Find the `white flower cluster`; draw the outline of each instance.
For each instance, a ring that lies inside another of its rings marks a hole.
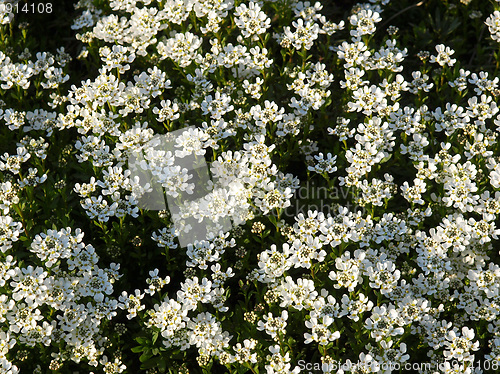
[[[494,40],[498,42],[500,41],[500,11],[496,10],[486,19],[485,24],[487,25],[492,38]]]
[[[225,348],[228,348],[231,337],[228,332],[222,330],[220,323],[211,312],[196,313],[195,317],[187,315],[192,311],[197,312],[199,302],[200,303],[213,305],[218,312],[228,312],[228,307],[224,305],[225,297],[225,291],[222,287],[224,280],[233,276],[231,268],[224,272],[220,270],[220,265],[211,265],[212,275],[212,281],[206,278],[200,279],[198,277],[188,278],[181,284],[175,300],[167,296],[158,304],[154,304],[154,309],[148,312],[150,318],[146,322],[146,327],[157,329],[163,338],[163,343],[166,348],[174,346],[184,351],[192,346],[197,348],[201,355],[219,355],[223,353]],[[139,302],[135,302],[134,315],[138,308]],[[133,300],[137,300],[137,296],[131,296]]]
[[[264,283],[278,297],[280,307],[307,311],[305,342],[325,345],[341,337],[336,321],[346,318],[356,322],[363,318],[365,328],[377,343],[383,338],[400,336],[407,331],[432,337],[441,310],[430,307],[429,295],[448,293],[452,279],[479,279],[486,260],[477,247],[496,238],[497,232],[494,222],[499,206],[489,194],[477,195],[476,168],[470,160],[477,155],[487,158],[492,187],[499,186],[497,164],[488,148],[495,143],[495,136],[485,128],[484,122],[494,118],[498,110],[489,94],[497,85],[481,72],[469,81],[479,89],[464,108],[452,103],[431,109],[424,105],[416,108],[400,105],[399,100],[406,91],[417,96],[434,88],[425,72],[414,71],[410,82],[401,74],[385,76],[381,83],[371,83],[366,73],[374,70],[401,73],[407,49],[398,47],[396,40],[388,40],[379,50],[371,51],[362,36],[374,33],[383,11],[378,5],[366,5],[349,19],[351,40],[331,48],[344,63],[345,80],[340,83],[352,95],[347,107],[348,112],[359,112],[369,117],[348,132],[346,139],[356,140],[345,152],[347,176],[339,177],[343,184],[363,190],[361,203],[381,206],[401,191],[401,196],[411,204],[423,205],[425,210],[409,209],[404,219],[387,213],[377,222],[341,207],[335,217],[314,212],[296,217],[292,238],[280,250],[273,244],[258,256],[258,268],[250,277]],[[255,99],[260,99],[265,81],[260,78],[271,63],[266,49],[229,44],[223,45],[216,39],[208,40],[211,52],[203,53],[201,37],[189,32],[172,32],[169,38],[157,44],[160,60],[168,59],[182,69],[196,64],[196,75],[187,77],[195,86],[193,101],[186,105],[170,100],[153,109],[159,120],[174,123],[191,111],[207,117],[202,129],[178,139],[185,149],[203,154],[221,139],[235,136],[235,128],[250,132],[255,137],[243,145],[244,150],[223,152],[211,165],[212,175],[227,184],[238,180],[239,200],[219,198],[220,205],[201,204],[188,206],[190,214],[202,218],[201,207],[208,207],[211,215],[230,211],[252,199],[264,214],[287,207],[295,182],[277,171],[269,156],[275,147],[265,145],[267,127],[276,126],[278,136],[299,135],[301,119],[311,110],[318,110],[331,94],[327,89],[334,80],[325,63],[311,64],[301,71],[289,71],[292,82],[287,87],[295,96],[289,102],[290,111],[271,101],[253,105],[246,113],[237,108],[233,87],[216,88],[209,75],[222,68],[244,80],[245,92]],[[154,307],[149,325],[159,329],[167,347],[176,346],[184,350],[195,344],[201,356],[222,356],[230,337],[210,312],[203,312],[188,318],[188,312],[196,312],[198,303],[213,303],[215,295],[224,293],[213,285],[214,279],[193,277],[182,283],[176,300],[167,298]],[[276,38],[282,47],[310,50],[321,33],[329,34],[343,28],[344,22],[332,27],[320,13],[322,6],[299,2],[295,7],[296,20]],[[353,252],[341,251],[329,276],[334,289],[356,292],[365,282],[389,300],[377,305],[364,294],[343,294],[338,302],[327,289],[316,290],[315,280],[289,277],[289,270],[299,268],[312,269],[327,260],[328,248],[345,248],[351,242],[362,247]],[[243,37],[255,42],[269,27],[269,19],[256,2],[234,8],[235,21]],[[391,175],[369,180],[364,177],[389,158],[395,151],[408,158],[415,166],[417,177],[398,186]],[[435,141],[422,124],[433,120],[437,130],[449,136],[458,131],[469,131],[475,141],[467,145],[467,160],[461,164],[462,155],[449,153],[448,143],[436,144],[443,150],[430,157],[428,151]],[[138,53],[138,48],[121,36],[133,34],[133,22],[105,17],[98,20],[92,33],[94,37],[126,46],[130,54]],[[433,212],[424,198],[430,183],[440,183],[445,193],[435,201],[462,212],[447,217],[428,233],[416,229],[422,220]],[[208,241],[196,243],[188,248],[187,266],[208,270],[208,263],[220,261],[228,245]],[[146,143],[153,135],[145,125],[123,135],[114,151],[98,139],[84,142],[120,160],[120,152]],[[477,344],[459,344],[460,335],[455,327],[446,324],[443,342],[447,358],[469,359]],[[288,313],[284,309],[279,317],[266,314],[257,326],[275,339],[286,332]],[[421,272],[408,285],[395,265],[399,257],[410,252],[410,248],[417,250],[416,263]],[[217,12],[200,3],[193,6],[197,16],[207,16],[206,30],[216,31],[219,18],[225,18],[234,5],[228,2]],[[320,174],[337,173],[337,155],[320,153],[308,159],[314,164],[308,168]],[[443,67],[455,65],[452,49],[438,44],[429,61]],[[359,367],[377,368],[388,357],[373,350],[360,355]],[[125,101],[121,92],[128,92],[111,76],[102,81],[112,83],[113,92],[108,104],[120,107]],[[271,346],[267,370],[274,372],[288,361]],[[175,232],[165,230],[153,236],[160,246],[175,248]],[[177,170],[177,186],[167,191],[190,190],[189,176]],[[152,97],[138,96],[134,112],[150,109]],[[173,154],[154,154],[148,161],[155,166],[154,157],[165,158],[174,166],[173,158],[185,155],[180,150]],[[484,313],[483,303],[462,304],[473,317],[475,308]],[[193,4],[179,6],[178,23],[183,21]],[[491,279],[483,297],[495,297],[498,290]],[[338,135],[350,120],[344,120],[331,132]],[[103,105],[92,104],[92,95],[78,95],[96,109]],[[483,219],[477,220],[463,215],[474,211],[479,211]],[[471,341],[475,335],[464,326],[463,336]],[[383,349],[389,353],[394,341],[383,341]],[[409,360],[402,345],[398,362]],[[410,138],[404,142],[396,141],[396,134],[402,133]],[[462,266],[473,266],[469,273],[457,272]],[[160,11],[153,17],[161,24],[164,18]],[[370,243],[385,244],[379,249],[371,248]],[[130,8],[130,21],[139,10]],[[449,297],[466,300],[465,293]],[[463,92],[463,84],[457,81],[456,88]],[[232,272],[230,267],[222,277],[226,279]],[[488,321],[498,314],[491,310]],[[158,168],[158,176],[169,170]],[[460,351],[454,348],[457,344],[465,347]],[[105,153],[93,150],[89,155]],[[165,176],[163,186],[170,186]],[[211,271],[220,272],[215,264]],[[107,27],[112,20],[115,28]]]
[[[15,85],[24,89],[29,88],[31,82],[30,79],[35,76],[43,74],[43,79],[41,84],[44,89],[57,89],[59,85],[69,80],[69,75],[65,74],[63,69],[71,58],[65,51],[62,46],[57,52],[56,56],[45,52],[36,54],[36,61],[29,60],[25,63],[15,63],[1,51],[0,56],[0,81],[2,81],[1,88],[5,90],[10,89]],[[31,54],[25,57],[31,57]],[[56,62],[58,67],[54,66]]]
[[[15,61],[0,51],[0,86],[19,101],[27,89],[47,90],[51,111],[39,107],[26,110],[4,107],[0,113],[5,129],[17,135],[14,150],[0,154],[0,372],[18,373],[12,354],[18,347],[50,349],[53,359],[49,370],[58,370],[66,361],[84,362],[107,373],[121,373],[127,369],[106,330],[120,311],[141,335],[137,340],[142,361],[160,365],[162,359],[197,351],[197,361],[205,370],[216,361],[236,372],[265,370],[268,374],[300,372],[292,346],[296,344],[328,361],[333,353],[355,373],[392,373],[385,365],[407,363],[422,351],[443,366],[433,374],[471,373],[474,358],[500,359],[500,268],[496,248],[500,207],[500,164],[497,141],[500,124],[497,77],[462,69],[453,49],[443,44],[432,45],[436,52],[426,54],[430,64],[409,72],[402,68],[409,52],[392,34],[378,42],[375,36],[389,0],[373,0],[356,6],[346,20],[334,23],[322,14],[323,4],[298,1],[169,0],[163,1],[111,0],[105,13],[90,1],[81,0],[76,7],[83,13],[72,24],[86,48],[79,58],[95,59],[101,67],[94,74],[63,92],[69,56],[60,48],[55,56],[42,52]],[[165,254],[186,264],[181,278],[161,277],[158,269],[149,272],[147,288],[113,294],[121,265],[99,266],[98,245],[84,244],[82,230],[71,228],[40,230],[23,215],[36,201],[33,194],[47,195],[48,182],[58,174],[46,166],[59,135],[73,143],[61,151],[83,171],[67,191],[80,197],[80,213],[102,231],[104,246],[111,242],[110,233],[126,236],[126,220],[144,230]],[[282,219],[301,183],[291,172],[353,191],[354,200],[364,211],[341,205],[329,213],[314,210],[296,214],[291,224]],[[160,215],[161,226],[148,225],[139,200],[158,186],[179,210]],[[193,240],[183,251],[177,243],[193,222],[215,221],[213,231],[203,240]],[[253,221],[252,236],[244,237],[217,224],[229,216],[235,225]],[[210,179],[203,196],[191,200],[204,180],[194,160],[210,160]],[[497,10],[485,21],[494,40],[500,41],[500,14]],[[169,150],[158,147],[157,139],[183,129]],[[341,101],[331,92],[335,70],[342,93]],[[1,24],[7,24],[11,17],[0,6]],[[293,161],[304,162],[305,167],[280,169]],[[152,177],[145,181],[133,175],[139,169]],[[350,343],[353,354],[338,347]],[[222,37],[224,30],[233,28],[231,37]],[[129,161],[133,155],[138,161],[134,168]],[[345,28],[345,37],[334,39]],[[280,28],[270,37],[276,23]],[[437,95],[441,101],[426,100]]]
[[[57,345],[61,351],[56,353],[58,360],[71,360],[77,363],[84,359],[92,366],[97,366],[100,360],[105,359],[103,352],[108,340],[99,328],[101,324],[117,315],[118,301],[110,296],[113,292],[113,283],[120,278],[119,265],[112,263],[109,268],[102,268],[98,266],[99,258],[92,245],[83,243],[83,232],[79,229],[48,230],[35,236],[29,248],[32,253],[41,260],[42,266],[24,266],[17,262],[11,254],[12,242],[16,242],[23,231],[19,222],[14,222],[10,216],[1,216],[2,234],[1,238],[3,258],[1,272],[1,282],[4,292],[0,298],[0,320],[7,329],[2,331],[2,349],[1,353],[4,369],[6,355],[17,344],[30,347],[40,344],[47,346]],[[17,372],[12,365],[12,373]]]

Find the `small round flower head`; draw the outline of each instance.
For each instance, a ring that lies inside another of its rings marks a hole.
[[[437,55],[431,55],[430,58],[430,62],[432,63],[436,63],[441,66],[453,66],[457,60],[450,57],[456,52],[454,50],[449,47],[444,45],[445,44],[440,44],[435,46],[435,48],[437,52]]]

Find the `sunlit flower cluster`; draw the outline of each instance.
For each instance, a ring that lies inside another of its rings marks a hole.
[[[61,46],[50,52],[14,49],[13,39],[25,46],[28,25],[19,26],[20,36],[13,31],[21,1],[5,1],[0,4],[0,120],[2,139],[0,171],[0,372],[174,373],[299,373],[303,362],[321,362],[323,373],[397,373],[405,363],[435,362],[432,370],[418,369],[419,374],[480,374],[475,361],[489,362],[492,373],[500,369],[500,258],[498,253],[500,201],[500,150],[497,139],[500,128],[498,61],[497,51],[500,38],[500,4],[494,3],[486,17],[468,8],[470,1],[445,2],[445,15],[431,16],[433,30],[441,36],[432,40],[422,26],[410,26],[428,50],[415,50],[391,23],[420,7],[433,8],[422,2],[403,9],[387,0],[370,0],[341,11],[328,2],[208,0],[112,0],[106,3],[79,0],[68,29],[76,35],[79,52]],[[489,30],[491,38],[467,54],[450,35],[457,27],[450,19],[460,12],[479,30]],[[481,67],[474,71],[472,62],[481,57]],[[311,197],[317,191],[324,193],[326,199]]]

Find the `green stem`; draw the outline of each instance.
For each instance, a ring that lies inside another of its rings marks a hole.
[[[26,221],[23,214],[21,209],[18,204],[15,204],[13,205],[14,209],[20,217],[21,218],[21,222],[27,237],[30,239],[31,237],[30,233],[29,235],[29,230],[27,226]]]

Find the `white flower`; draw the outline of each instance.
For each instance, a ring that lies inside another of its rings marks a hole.
[[[473,329],[464,326],[461,331],[461,333],[455,330],[449,331],[446,337],[445,345],[445,349],[443,354],[446,359],[456,359],[460,361],[471,361],[475,358],[469,351],[475,351],[479,349],[479,341],[473,342],[475,334]]]
[[[4,81],[6,83],[2,83],[0,87],[5,90],[10,89],[14,84],[20,87],[25,90],[29,88],[30,84],[29,78],[33,75],[33,69],[31,65],[21,64],[11,64],[7,66],[3,66],[0,72],[0,81]]]
[[[366,319],[365,324],[366,328],[372,332],[370,334],[377,342],[388,336],[396,336],[404,334],[404,328],[400,326],[403,324],[399,317],[398,312],[394,305],[391,304],[387,307],[383,305],[379,307],[375,306],[372,311],[371,317]]]
[[[167,39],[165,43],[160,41],[157,45],[157,49],[161,59],[170,58],[181,67],[185,67],[189,66],[198,54],[197,51],[200,47],[202,43],[202,39],[199,37],[189,32],[184,33],[177,33],[171,38]]]
[[[308,166],[308,170],[317,172],[319,174],[325,173],[329,173],[329,174],[334,172],[337,171],[337,166],[336,168],[335,163],[337,158],[336,154],[334,157],[331,153],[327,153],[326,158],[325,160],[324,157],[323,153],[319,153],[319,154],[314,156],[314,158],[317,162],[315,166]]]
[[[288,313],[285,309],[281,312],[281,316],[274,317],[272,313],[267,313],[269,314],[263,316],[263,320],[258,321],[257,329],[261,331],[263,330],[274,339],[277,340],[279,339],[279,334],[284,334],[287,324],[286,322],[288,318]]]
[[[435,57],[435,55],[431,55],[430,58],[430,62],[439,64],[441,66],[446,66],[444,65],[452,66],[456,63],[456,59],[451,59],[450,55],[452,55],[456,52],[449,47],[448,47],[443,44],[438,44],[435,48],[438,53]]]
[[[294,374],[298,374],[302,371],[298,365],[292,371],[290,362],[291,360],[289,351],[282,355],[281,350],[279,345],[274,346],[270,346],[269,349],[272,355],[266,355],[266,363],[265,367],[267,374],[276,374],[281,373]]]
[[[486,19],[485,24],[487,25],[491,35],[492,39],[498,42],[500,42],[500,11],[496,10]]]
[[[301,50],[303,46],[307,50],[311,49],[315,41],[318,37],[320,29],[318,23],[307,21],[305,23],[303,19],[299,18],[298,20],[292,22],[292,24],[295,28],[295,32],[291,32],[290,27],[285,25],[284,30],[284,37],[288,39],[291,43],[297,50]]]
[[[161,108],[160,110],[157,106],[153,108],[153,113],[157,114],[158,115],[157,119],[160,123],[166,120],[168,121],[172,121],[177,119],[180,117],[179,110],[177,103],[173,103],[169,100],[163,100],[160,102]]]
[[[248,7],[244,3],[235,8],[234,16],[236,16],[235,21],[236,26],[241,29],[242,36],[245,38],[251,37],[264,33],[270,27],[271,21],[269,17],[265,13],[261,11],[261,8],[259,4],[252,1],[250,1]]]
[[[370,55],[367,45],[360,41],[353,41],[353,43],[344,42],[338,47],[328,47],[331,49],[336,51],[339,59],[347,61],[343,65],[345,69],[346,69],[360,65],[367,60]]]
[[[177,291],[177,299],[182,302],[184,308],[188,310],[195,310],[198,302],[206,303],[210,302],[212,298],[212,294],[211,290],[212,286],[212,282],[206,278],[203,278],[200,284],[198,277],[195,277],[191,279],[187,278],[185,282],[181,283],[181,290]]]
[[[405,181],[401,187],[400,187],[403,193],[404,198],[411,203],[424,205],[424,200],[422,200],[422,193],[426,193],[426,184],[422,179],[416,178],[414,180],[414,186],[409,186],[408,182]]]
[[[12,247],[12,243],[19,240],[19,236],[24,230],[21,222],[17,222],[13,220],[11,216],[0,216],[0,250],[3,254]]]
[[[305,333],[304,335],[305,339],[304,343],[308,344],[314,341],[318,342],[321,345],[325,345],[340,338],[340,332],[336,331],[332,333],[328,327],[333,323],[334,319],[328,316],[323,316],[320,324],[317,318],[313,317],[309,320],[305,322],[306,327],[312,330],[312,333]]]
[[[374,112],[378,112],[382,110],[387,107],[387,101],[385,97],[385,92],[378,87],[374,85],[370,86],[364,86],[352,92],[352,100],[347,103],[348,107],[348,111],[353,111],[362,112],[363,114],[370,115]]]
[[[121,301],[120,308],[125,309],[128,311],[127,319],[131,319],[137,316],[137,312],[145,309],[145,305],[141,305],[141,301],[145,295],[140,292],[140,290],[136,289],[133,294],[128,295],[126,291],[123,291],[121,296],[119,298],[120,303]]]
[[[284,272],[291,268],[293,265],[289,259],[291,252],[290,247],[288,243],[283,243],[283,252],[279,251],[278,250],[275,244],[272,244],[270,249],[266,250],[258,255],[258,260],[259,272],[264,276],[263,281],[271,281],[278,277],[282,276]]]
[[[370,9],[367,10],[363,9],[357,13],[351,16],[350,16],[349,20],[352,26],[357,27],[350,31],[351,36],[358,37],[363,35],[367,35],[373,34],[376,30],[375,24],[382,20],[378,12],[375,12]]]
[[[235,360],[241,364],[244,363],[257,363],[257,353],[253,352],[258,342],[254,339],[245,339],[243,342],[243,346],[238,342],[234,348],[235,354]]]
[[[234,110],[234,106],[230,104],[231,100],[231,97],[224,93],[221,93],[217,91],[214,96],[210,95],[206,96],[201,104],[202,115],[210,114],[211,118],[217,120],[222,118],[225,114],[230,112]]]
[[[395,264],[390,261],[382,261],[377,263],[375,267],[371,266],[367,268],[366,272],[369,277],[371,282],[369,283],[370,287],[377,289],[380,288],[380,292],[384,295],[389,295],[397,284],[400,277],[400,271],[396,269]]]
[[[293,306],[296,310],[309,309],[313,305],[314,301],[318,294],[315,288],[314,282],[311,280],[300,278],[296,282],[288,275],[281,283],[277,290],[280,294],[282,301],[280,304],[281,307]]]
[[[490,183],[494,188],[499,189],[500,189],[500,164],[498,164],[489,172]]]
[[[206,152],[204,148],[204,142],[208,140],[209,137],[204,131],[197,128],[190,128],[183,131],[181,135],[176,136],[175,141],[175,147],[179,149],[175,149],[175,156],[181,158],[194,154],[198,156],[203,156]]]

